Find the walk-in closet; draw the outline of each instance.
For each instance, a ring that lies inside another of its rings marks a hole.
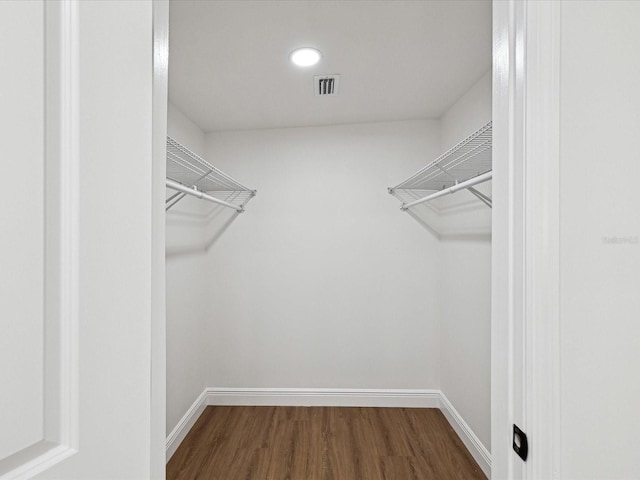
[[[245,479],[479,479],[491,477],[492,47],[492,3],[484,1],[422,1],[173,1],[169,9],[169,89],[166,174],[167,478],[171,480],[204,478]]]
[[[640,480],[640,374],[640,198],[637,138],[640,127],[640,0],[1,0],[0,9],[0,123],[3,136],[0,254],[0,480]]]

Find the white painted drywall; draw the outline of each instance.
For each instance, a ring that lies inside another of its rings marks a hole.
[[[151,272],[152,228],[151,222],[152,174],[152,40],[153,14],[151,2],[79,2],[79,154],[80,159],[79,294],[79,452],[36,478],[73,480],[100,479],[150,479],[151,400],[150,395]],[[21,195],[20,202],[26,201],[26,195]]]
[[[583,2],[562,3],[561,98],[561,444],[562,479],[570,480],[609,479],[614,480],[640,479],[640,447],[638,407],[640,403],[640,248],[640,191],[635,183],[640,176],[640,160],[636,143],[640,126],[640,64],[637,59],[640,48],[640,2]]]
[[[441,280],[439,292],[441,299],[440,319],[441,323],[441,389],[487,449],[490,449],[491,431],[490,413],[491,401],[491,307],[491,210],[468,192],[463,191],[439,200],[435,204],[439,211],[442,231],[441,242]],[[453,105],[441,119],[441,150],[445,151],[471,134],[492,119],[492,85],[491,72],[487,72],[470,90]],[[479,187],[490,194],[490,182]]]
[[[259,192],[241,215],[221,211],[210,224],[207,283],[208,329],[207,383],[217,387],[439,388],[439,241],[435,235],[400,211],[398,202],[385,190],[419,168],[439,151],[438,121],[416,121],[216,133],[207,134],[206,154],[216,165]],[[219,236],[221,224],[227,229]]]
[[[186,115],[176,106],[170,100],[168,103],[168,135],[198,155],[202,156],[205,155],[205,136],[203,131]]]
[[[197,397],[206,388],[205,375],[204,353],[209,346],[204,333],[207,317],[205,262],[206,254],[204,247],[205,203],[188,195],[166,213],[166,305],[167,327],[167,435],[173,429]],[[198,155],[204,155],[204,133],[173,104],[168,105],[168,135]],[[168,195],[176,192],[167,190]]]
[[[492,81],[492,72],[489,70],[466,92],[453,104],[441,118],[441,141],[443,150],[446,150],[476,131],[478,128],[491,120],[492,99],[491,95]]]
[[[0,313],[0,442],[0,460],[43,439],[43,406],[44,270],[44,94],[44,2],[0,2],[0,44],[2,48],[2,70],[6,73],[0,76],[0,131],[5,139],[0,174],[5,181],[3,188],[3,206],[0,210]]]

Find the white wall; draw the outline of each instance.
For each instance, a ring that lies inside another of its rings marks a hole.
[[[447,150],[471,134],[475,132],[478,128],[491,120],[492,98],[491,94],[492,84],[492,71],[487,71],[465,94],[454,103],[440,119],[442,128],[441,135],[442,149]]]
[[[439,292],[441,296],[441,389],[472,429],[486,448],[490,450],[491,428],[490,414],[491,402],[491,373],[490,369],[491,349],[491,210],[468,192],[463,191],[449,197],[441,199],[436,203],[441,219],[441,283]],[[441,119],[441,150],[445,151],[471,134],[490,120],[492,115],[492,85],[491,72],[487,72],[470,90],[453,105]],[[480,186],[486,193],[490,192],[490,183]]]
[[[562,478],[570,480],[607,479],[616,480],[640,478],[639,450],[640,360],[640,193],[635,182],[640,175],[637,140],[640,129],[640,64],[637,60],[640,47],[640,2],[583,2],[562,3],[561,98],[561,437]]]
[[[399,210],[399,203],[385,191],[439,152],[438,121],[412,121],[406,122],[218,133],[207,134],[207,157],[217,165],[259,192],[242,215],[215,211],[209,234],[208,275],[207,385],[233,387],[439,388],[439,243],[437,237]],[[223,235],[218,236],[221,224],[227,228]]]
[[[167,434],[172,430],[197,397],[207,385],[205,379],[205,348],[209,347],[203,335],[206,327],[207,316],[205,263],[206,253],[203,245],[205,220],[203,202],[188,195],[169,210],[166,216],[166,302],[167,328]],[[205,137],[203,132],[173,104],[169,103],[168,110],[168,135],[197,154],[203,156],[205,148]],[[167,190],[168,196],[176,192]]]

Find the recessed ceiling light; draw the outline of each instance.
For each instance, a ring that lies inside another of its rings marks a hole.
[[[295,64],[299,66],[306,67],[314,65],[319,62],[322,56],[321,52],[314,48],[305,47],[297,49],[292,52],[289,57],[291,61]]]

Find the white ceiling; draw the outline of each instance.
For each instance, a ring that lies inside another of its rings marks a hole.
[[[171,100],[205,131],[304,126],[426,118],[437,118],[489,69],[491,64],[491,0],[443,1],[207,1],[176,0],[171,3],[169,92]],[[340,74],[340,94],[335,97],[314,97],[312,77],[323,74]],[[324,54],[321,62],[314,67],[300,68],[290,63],[288,56],[293,49],[304,46],[316,47]]]

